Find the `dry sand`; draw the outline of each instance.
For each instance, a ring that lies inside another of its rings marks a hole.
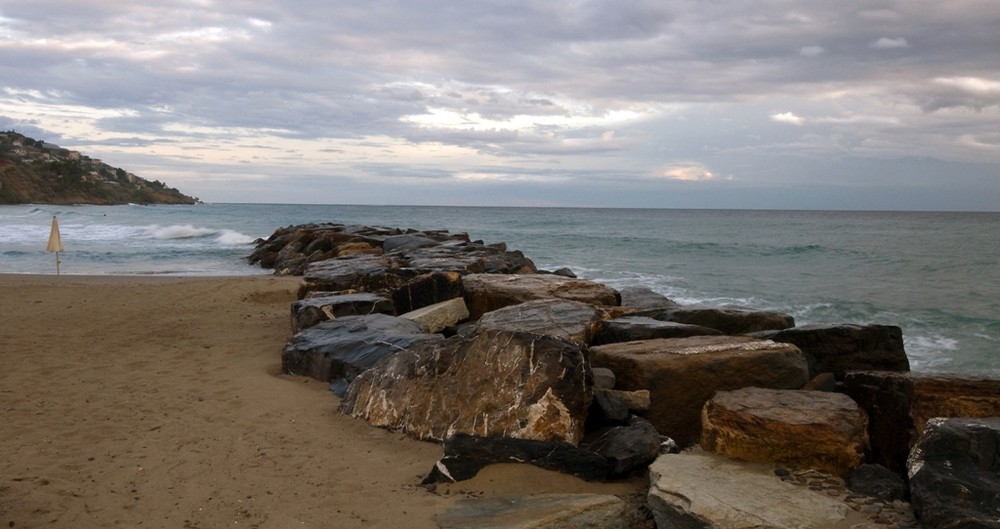
[[[378,429],[338,413],[338,401],[322,382],[280,374],[280,352],[289,334],[289,307],[299,280],[273,277],[210,278],[0,275],[0,527],[277,528],[434,528],[433,516],[450,508],[458,497],[554,492],[593,492],[622,495],[639,494],[645,484],[640,480],[600,485],[525,465],[495,465],[471,480],[429,491],[418,484],[441,455],[441,446]]]

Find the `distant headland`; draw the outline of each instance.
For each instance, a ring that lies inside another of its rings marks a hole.
[[[28,137],[13,131],[0,132],[0,204],[84,204],[107,205],[132,203],[143,204],[195,204],[201,202],[198,198],[186,195],[159,181],[148,181],[122,169],[109,166],[102,161],[56,145]]]

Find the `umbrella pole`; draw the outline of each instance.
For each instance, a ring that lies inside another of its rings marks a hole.
[[[60,275],[60,265],[59,252],[55,252],[56,262],[57,276]]]

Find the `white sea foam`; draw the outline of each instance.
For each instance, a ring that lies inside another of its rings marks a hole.
[[[217,234],[218,230],[210,228],[196,227],[187,223],[186,225],[179,225],[161,226],[157,225],[147,226],[145,230],[147,236],[158,239],[182,239],[204,237]]]
[[[247,245],[252,243],[256,240],[255,238],[233,230],[223,229],[219,233],[216,239],[217,242],[224,245]]]

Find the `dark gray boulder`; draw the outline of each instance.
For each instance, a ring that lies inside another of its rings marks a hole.
[[[621,306],[641,311],[661,311],[665,309],[672,309],[679,308],[682,306],[665,296],[654,291],[646,287],[625,287],[620,290],[621,300]]]
[[[624,316],[605,321],[593,340],[594,345],[624,342],[636,340],[646,340],[660,338],[680,338],[705,335],[722,335],[720,331],[703,326],[664,321],[644,316]]]
[[[331,389],[340,396],[348,383],[361,373],[371,367],[381,358],[392,355],[420,343],[443,341],[443,336],[435,334],[428,334],[423,326],[413,320],[380,314],[361,316],[346,316],[320,323],[294,335],[282,353],[282,369],[285,373],[312,377],[332,384]]]
[[[378,313],[392,315],[396,312],[391,300],[384,296],[373,293],[357,293],[355,294],[340,294],[312,295],[304,299],[292,302],[291,309],[294,331],[298,332],[324,321],[350,315],[362,315]]]
[[[832,372],[838,380],[843,380],[847,371],[866,371],[871,370],[904,372],[909,371],[909,363],[905,351],[900,327],[889,325],[857,325],[853,324],[821,325],[816,324],[781,330],[753,333],[755,337],[796,345],[806,357],[810,370],[810,377],[825,372]]]
[[[414,271],[404,268],[404,263],[397,258],[384,255],[359,254],[350,256],[314,262],[308,265],[303,276],[303,283],[298,296],[303,299],[310,291],[357,291],[380,292],[392,291],[403,286],[417,275]]]
[[[688,305],[677,308],[664,310],[652,316],[657,319],[706,327],[715,329],[727,335],[736,335],[747,334],[761,331],[786,329],[794,326],[794,318],[789,315],[773,311],[766,311],[734,306],[725,306],[719,307],[696,305]]]
[[[658,433],[653,425],[649,421],[633,415],[623,425],[612,427],[603,431],[593,439],[586,441],[585,446],[588,450],[595,452],[608,461],[610,477],[614,478],[626,476],[637,470],[644,469],[658,457],[665,444],[673,446],[670,439]]]
[[[444,440],[444,454],[424,480],[424,484],[462,481],[473,477],[485,466],[500,463],[524,463],[576,476],[585,480],[596,481],[607,480],[610,474],[610,465],[607,459],[596,453],[566,442],[510,438],[509,437],[489,438],[460,434],[456,434]]]
[[[1000,529],[1000,417],[978,419],[958,418],[930,420],[908,458],[908,470],[912,505],[923,529]]]
[[[391,297],[398,314],[402,314],[462,296],[463,292],[461,275],[457,272],[439,272],[435,271],[422,274],[411,279],[401,286],[392,291]]]
[[[522,331],[541,335],[565,338],[584,344],[589,344],[601,325],[603,313],[591,304],[554,298],[530,301],[498,309],[484,314],[475,325],[465,330],[464,333],[475,334],[491,330]]]
[[[846,486],[853,492],[886,501],[906,501],[908,496],[908,486],[901,476],[883,466],[874,464],[863,464],[851,472],[846,479]]]

